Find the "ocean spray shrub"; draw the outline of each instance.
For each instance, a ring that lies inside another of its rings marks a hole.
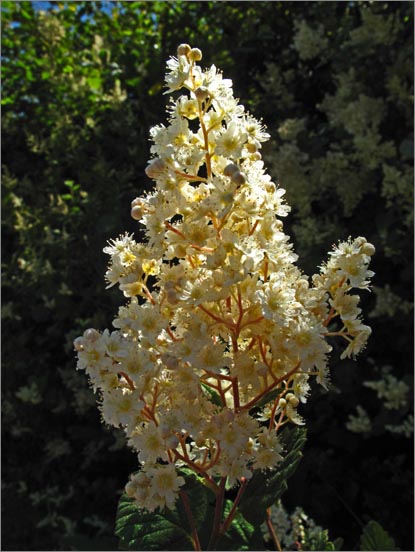
[[[140,243],[127,233],[111,241],[104,251],[111,256],[106,276],[108,287],[118,284],[127,300],[112,323],[116,331],[88,329],[73,342],[78,356],[78,369],[85,369],[98,396],[103,422],[124,429],[130,446],[137,452],[141,469],[127,482],[126,493],[140,508],[152,513],[175,508],[179,492],[192,525],[184,489],[189,468],[215,494],[216,504],[209,547],[214,547],[231,524],[253,473],[262,471],[271,477],[283,459],[284,448],[278,432],[289,422],[304,425],[297,408],[307,400],[312,376],[326,388],[328,384],[329,339],[336,336],[345,344],[341,358],[356,356],[364,347],[371,330],[361,320],[358,295],[351,293],[352,289],[367,289],[373,272],[367,269],[375,248],[362,237],[336,244],[318,273],[309,280],[295,265],[297,258],[280,221],[290,211],[283,199],[285,191],[274,183],[264,169],[260,145],[269,138],[263,125],[244,109],[233,96],[232,85],[213,65],[205,71],[198,65],[203,53],[183,43],[178,49],[178,56],[167,61],[167,94],[184,88],[187,93],[169,101],[168,124],[151,128],[152,156],[145,173],[156,182],[154,190],[132,201],[131,216],[145,227],[146,242]],[[240,491],[222,523],[225,490],[238,485]],[[193,547],[200,548],[197,531],[193,531]]]

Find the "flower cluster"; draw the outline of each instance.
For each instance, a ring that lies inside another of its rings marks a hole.
[[[269,138],[262,124],[246,111],[233,96],[232,85],[213,65],[205,71],[196,63],[203,57],[199,49],[181,44],[176,58],[169,59],[166,80],[167,92],[186,91],[168,104],[168,124],[152,128],[152,157],[145,172],[155,183],[154,191],[132,201],[131,214],[145,229],[146,243],[139,243],[128,233],[111,241],[104,251],[111,256],[106,278],[110,286],[117,284],[127,299],[113,322],[114,332],[89,329],[75,341],[79,369],[85,369],[95,390],[99,390],[101,412],[105,423],[123,428],[143,467],[127,484],[126,492],[149,510],[172,506],[183,479],[175,469],[184,465],[204,477],[207,485],[215,486],[215,477],[226,478],[228,486],[251,477],[254,469],[275,469],[282,457],[277,431],[287,422],[303,423],[296,409],[308,397],[310,376],[315,376],[320,384],[327,385],[330,336],[339,336],[346,341],[345,356],[356,355],[364,345],[371,330],[361,322],[358,296],[349,293],[354,288],[367,289],[369,276],[368,265],[375,248],[362,237],[337,245],[319,274],[310,281],[294,264],[297,258],[279,220],[290,211],[283,199],[284,191],[266,174],[260,152],[262,143]]]
[[[316,523],[301,507],[296,507],[290,515],[280,500],[270,508],[270,520],[280,544],[284,550],[296,550],[300,549],[307,550],[313,540],[321,539],[323,528]],[[266,540],[270,540],[269,528],[265,522],[261,526],[262,532]]]
[[[380,379],[362,382],[364,386],[375,391],[381,403],[377,415],[371,418],[363,406],[359,405],[356,406],[356,414],[350,414],[346,424],[346,428],[356,433],[368,434],[372,431],[376,431],[380,426],[384,425],[385,430],[397,434],[401,434],[408,438],[413,434],[413,414],[408,413],[409,399],[411,390],[409,385],[404,381],[397,378],[392,373],[392,367],[388,366],[383,366],[380,370]],[[385,423],[385,421],[392,421],[395,423]]]

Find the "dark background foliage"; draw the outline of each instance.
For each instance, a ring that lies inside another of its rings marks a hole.
[[[129,202],[151,185],[143,172],[149,155],[148,131],[152,125],[165,120],[163,88],[164,63],[182,41],[203,49],[204,65],[216,64],[234,83],[235,94],[256,117],[262,117],[272,137],[264,151],[267,167],[286,190],[292,212],[285,224],[300,256],[299,266],[311,275],[336,240],[362,234],[376,246],[374,292],[363,296],[364,313],[373,329],[368,348],[357,362],[333,360],[332,391],[315,390],[302,412],[308,423],[306,454],[283,499],[290,510],[298,504],[334,537],[344,537],[346,549],[356,549],[361,528],[370,518],[379,521],[402,549],[413,550],[412,437],[388,431],[385,424],[401,425],[411,412],[411,391],[406,408],[388,410],[374,392],[361,383],[381,378],[385,366],[412,391],[413,141],[413,6],[412,2],[6,2],[2,3],[2,183],[3,291],[2,314],[3,550],[112,550],[118,546],[112,535],[117,500],[130,472],[137,468],[135,455],[125,447],[121,432],[104,428],[84,374],[76,372],[72,340],[88,327],[107,328],[122,298],[115,290],[105,290],[104,275],[106,260],[102,250],[108,239],[138,228],[129,216]],[[345,425],[358,404],[363,406],[373,422],[370,431],[352,433]]]

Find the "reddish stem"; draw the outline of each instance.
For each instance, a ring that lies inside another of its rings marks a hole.
[[[263,391],[248,403],[242,406],[241,409],[249,409],[253,407],[258,401],[271,391],[284,380],[292,376],[298,369],[302,362],[299,362],[292,370],[280,378],[275,381],[270,385]]]
[[[221,534],[225,534],[229,528],[233,520],[238,506],[241,500],[247,485],[248,481],[245,477],[241,477],[241,484],[234,502],[232,507],[229,513],[222,526],[221,530]]]
[[[180,490],[180,494],[186,513],[188,519],[192,534],[194,545],[194,551],[200,551],[202,550],[197,530],[192,513],[190,504],[189,499],[187,494],[184,490]]]
[[[271,508],[267,508],[266,513],[266,523],[271,536],[273,542],[275,546],[278,551],[282,552],[282,549],[274,528],[272,524],[271,515]]]
[[[219,486],[219,491],[216,497],[216,500],[213,526],[210,540],[208,545],[207,550],[214,550],[221,535],[220,528],[221,530],[221,519],[223,510],[225,489],[226,481],[227,477],[222,477]]]

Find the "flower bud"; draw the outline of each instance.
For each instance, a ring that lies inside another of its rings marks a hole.
[[[125,489],[125,491],[126,495],[130,498],[134,498],[135,494],[136,494],[137,488],[138,486],[136,481],[130,481],[126,484]]]
[[[250,159],[253,161],[258,161],[262,159],[262,158],[261,154],[257,151],[250,155]]]
[[[85,339],[87,341],[91,343],[96,341],[99,339],[100,335],[98,331],[92,328],[85,330],[83,336]]]
[[[360,252],[365,255],[370,256],[374,255],[375,251],[376,251],[374,245],[368,242],[361,247],[361,248]]]
[[[143,214],[143,211],[141,207],[137,205],[135,205],[131,210],[131,217],[135,220],[140,220]]]
[[[209,91],[206,87],[202,86],[198,88],[197,88],[194,93],[195,93],[196,97],[199,101],[203,101],[207,99],[209,96]]]
[[[146,167],[145,172],[148,177],[153,178],[157,177],[165,168],[165,164],[163,160],[159,158],[154,158],[156,159],[152,160],[150,164]]]
[[[237,171],[232,174],[231,179],[235,184],[240,185],[244,184],[246,182],[246,178],[244,174],[244,173]]]
[[[188,44],[182,43],[184,44],[180,44],[177,49],[177,55],[183,55],[187,56],[191,50],[191,48]]]
[[[196,48],[192,48],[188,54],[187,53],[189,60],[194,61],[200,61],[202,58],[202,53],[200,49]]]
[[[367,242],[366,238],[359,236],[361,237],[357,237],[354,241],[354,244],[359,247],[361,247]]]
[[[299,403],[299,399],[292,393],[288,393],[286,396],[286,399],[290,404],[293,408],[295,408],[297,407]]]
[[[78,337],[73,341],[74,349],[77,351],[83,351],[84,349],[84,338],[82,337]]]
[[[224,170],[224,175],[230,177],[236,172],[239,171],[238,166],[233,163],[231,163],[227,165]]]
[[[286,407],[287,403],[287,401],[283,398],[281,398],[278,403],[278,405],[280,409],[284,409]]]

